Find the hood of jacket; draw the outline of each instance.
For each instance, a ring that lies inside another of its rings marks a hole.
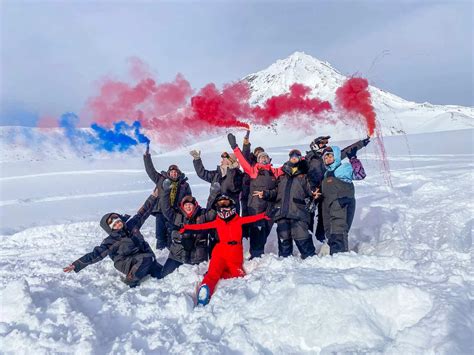
[[[337,146],[331,146],[333,152],[332,152],[334,156],[334,161],[332,164],[328,165],[326,165],[326,169],[329,171],[335,171],[341,164],[341,149]],[[323,154],[323,159],[324,161],[324,156],[330,153],[331,152],[327,152]]]
[[[100,224],[101,228],[109,235],[115,236],[120,235],[122,231],[126,230],[126,223],[130,216],[126,215],[122,215],[118,213],[113,212],[105,214],[102,218],[101,217]],[[117,215],[122,221],[124,225],[124,226],[121,230],[115,231],[107,224],[107,222],[108,218],[112,215]]]

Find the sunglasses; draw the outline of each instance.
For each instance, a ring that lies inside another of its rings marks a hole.
[[[225,152],[221,154],[221,158],[228,158],[231,156],[226,152]]]

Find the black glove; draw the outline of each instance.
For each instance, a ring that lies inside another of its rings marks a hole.
[[[236,137],[231,133],[229,133],[227,137],[228,137],[228,140],[230,145],[232,149],[234,149],[238,146],[236,142]]]
[[[244,139],[248,139],[247,140],[249,139],[250,132],[249,128],[246,132],[246,136],[245,134]]]
[[[145,155],[149,155],[150,142],[148,142],[147,145],[145,153]]]
[[[370,136],[366,136],[368,137],[362,140],[364,147],[368,145],[370,142]]]
[[[355,158],[356,158],[357,148],[358,147],[353,147],[351,150],[346,153],[348,159]]]
[[[268,212],[266,214],[269,218],[274,219],[277,213],[278,213],[280,209],[279,207],[275,207],[273,208]]]
[[[162,186],[165,191],[166,191],[171,189],[171,185],[172,183],[170,179],[165,179],[163,182]]]

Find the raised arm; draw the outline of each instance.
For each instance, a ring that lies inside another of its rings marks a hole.
[[[145,202],[137,212],[127,223],[127,224],[131,229],[134,228],[140,229],[150,215],[156,203],[158,192],[156,188],[151,195],[147,199]]]
[[[368,145],[370,141],[370,137],[368,136],[367,138],[360,140],[348,146],[341,150],[341,160],[347,157],[348,157],[348,154],[346,153],[353,151],[354,147],[356,151],[357,151],[363,148]]]
[[[146,173],[155,184],[164,176],[158,172],[155,168],[152,161],[151,156],[148,152],[144,154],[144,162]]]
[[[250,130],[247,130],[246,134],[243,141],[242,152],[245,159],[249,161],[250,160],[251,150],[251,144],[249,140]]]
[[[194,158],[193,163],[197,176],[203,180],[208,182],[211,183],[215,177],[217,173],[217,171],[212,171],[206,170],[204,166],[201,158],[196,159],[195,160]]]

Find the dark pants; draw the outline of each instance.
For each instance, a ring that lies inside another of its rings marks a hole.
[[[162,269],[161,278],[163,278],[175,271],[176,269],[182,265],[184,264],[180,262],[170,258],[168,258],[165,263]]]
[[[157,249],[162,250],[169,247],[171,243],[171,237],[167,221],[165,217],[162,213],[157,213],[155,217],[156,217],[156,239],[157,237],[156,247]]]
[[[317,224],[315,232],[315,236],[317,240],[322,241],[326,240],[325,239],[325,233],[322,208],[322,203],[318,203],[317,212],[318,210],[317,220]]]
[[[264,248],[269,234],[270,234],[273,223],[269,223],[271,222],[266,220],[262,220],[255,223],[249,225],[248,230],[250,241],[250,252],[251,258],[259,257],[264,254]]]
[[[127,276],[126,280],[128,285],[133,288],[139,285],[141,279],[148,275],[155,278],[161,278],[162,269],[163,267],[151,256],[145,256],[137,255],[133,261],[132,267],[130,271]]]
[[[335,200],[325,205],[324,211],[324,222],[326,233],[328,237],[328,244],[331,250],[331,254],[349,251],[348,242],[348,234],[354,218],[356,203],[355,198],[345,197]]]
[[[282,219],[277,221],[277,230],[278,240],[279,256],[286,257],[291,256],[293,252],[293,239],[303,259],[315,255],[315,248],[310,234],[308,228],[308,223],[299,220],[291,219]]]

